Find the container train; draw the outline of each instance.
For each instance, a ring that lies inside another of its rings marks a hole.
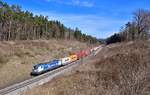
[[[84,50],[81,51],[73,54],[74,55],[71,55],[68,57],[57,59],[53,60],[49,62],[44,63],[40,63],[33,66],[32,70],[31,75],[39,75],[52,70],[60,67],[71,63],[80,59],[89,55],[101,47],[99,46],[93,48],[92,49]]]

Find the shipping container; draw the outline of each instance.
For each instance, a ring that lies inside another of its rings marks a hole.
[[[92,48],[91,47],[90,52],[93,52],[95,50]]]
[[[83,52],[82,50],[82,55],[83,57],[87,56],[86,53],[85,49]]]
[[[82,58],[86,56],[86,52],[84,51],[79,51],[81,52],[76,53],[78,59]]]
[[[71,55],[70,57],[69,55],[71,62],[73,62],[77,60],[77,55]]]
[[[85,52],[85,56],[91,55],[90,54],[90,50],[86,50]]]
[[[81,57],[82,59],[82,52],[81,51],[77,53],[76,53],[78,61]]]
[[[66,58],[61,58],[62,64],[63,65],[65,65],[71,62],[71,58],[69,57],[64,57]]]

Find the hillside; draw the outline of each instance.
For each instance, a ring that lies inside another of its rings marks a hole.
[[[150,42],[146,41],[145,42],[141,41],[140,41],[135,42],[121,43],[109,45],[103,48],[103,50],[92,60],[88,62],[86,63],[88,64],[83,64],[78,68],[72,72],[64,75],[64,76],[53,80],[46,84],[37,88],[32,89],[32,90],[27,92],[25,95],[149,95],[150,93]]]
[[[67,27],[59,21],[55,20],[56,21],[49,20],[48,16],[40,15],[36,15],[31,12],[27,10],[23,10],[22,11],[21,6],[12,4],[12,5],[6,4],[8,3],[1,0],[0,1],[0,89],[5,87],[25,80],[31,78],[30,74],[33,65],[38,63],[50,61],[50,60],[67,56],[72,53],[86,48],[86,49],[93,45],[90,44],[99,44],[99,42],[96,38],[89,35],[84,34],[80,29],[76,28],[77,29],[72,29]]]
[[[0,88],[13,84],[17,82],[23,81],[27,79],[31,78],[30,74],[33,65],[38,63],[50,61],[50,60],[67,56],[72,53],[86,48],[89,47],[87,44],[76,41],[71,41],[71,40],[66,42],[66,40],[34,40],[30,41],[18,41],[0,42]]]

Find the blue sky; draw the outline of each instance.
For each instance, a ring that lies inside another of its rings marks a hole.
[[[58,20],[62,22],[65,26],[73,28],[73,29],[77,27],[83,31],[83,33],[85,33],[94,36],[98,38],[105,38],[119,31],[121,26],[122,26],[127,22],[132,20],[133,15],[132,15],[134,11],[140,8],[150,10],[150,0],[3,0],[3,1],[8,3],[9,4],[16,4],[21,6],[23,10],[28,10],[38,15],[41,14],[49,17],[50,20]]]

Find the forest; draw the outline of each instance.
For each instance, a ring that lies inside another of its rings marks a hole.
[[[99,40],[96,38],[89,35],[84,34],[81,30],[77,28],[75,29],[68,28],[65,26],[59,21],[55,20],[56,21],[49,20],[48,16],[39,15],[35,15],[31,12],[27,11],[23,11],[20,6],[16,5],[9,5],[6,3],[0,0],[0,41],[5,41],[24,40],[30,40],[47,39],[45,40],[54,39],[60,39],[77,40],[83,42],[91,43],[91,44],[95,43],[99,43]]]
[[[143,9],[140,9],[136,10],[133,14],[133,20],[129,22],[128,22],[122,27],[121,28],[121,29],[119,33],[115,33],[115,34],[108,38],[107,37],[106,43],[108,44],[117,42],[128,41],[143,40],[148,40],[150,37],[150,11],[148,10]]]

